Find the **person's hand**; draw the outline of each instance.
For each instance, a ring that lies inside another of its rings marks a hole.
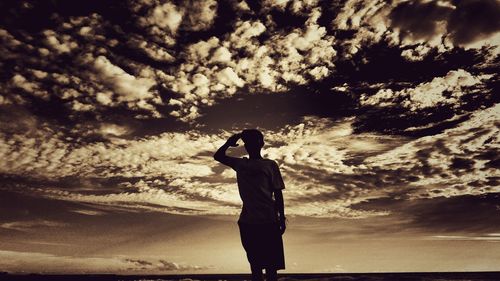
[[[241,134],[236,134],[230,137],[229,138],[226,143],[230,146],[235,147],[237,147],[238,146],[237,141],[241,138]]]
[[[280,217],[280,222],[279,220],[281,234],[283,235],[286,229],[286,218],[284,217]]]

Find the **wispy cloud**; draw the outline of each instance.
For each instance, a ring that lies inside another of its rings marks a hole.
[[[82,209],[80,210],[72,210],[72,212],[84,215],[93,216],[99,216],[105,214],[105,213],[100,211],[94,210],[86,210]]]
[[[429,237],[432,239],[443,240],[448,240],[469,241],[477,241],[496,242],[500,242],[500,237],[499,237],[495,235],[488,234],[484,234],[486,235],[476,236],[464,236],[456,235],[458,236],[448,235],[438,235]]]
[[[206,266],[189,265],[184,263],[177,263],[163,259],[153,258],[140,259],[121,256],[97,257],[80,257],[57,255],[44,253],[9,251],[0,250],[0,265],[5,271],[13,273],[22,273],[26,272],[39,273],[78,274],[87,273],[133,273],[135,274],[139,272],[160,273],[170,272],[171,273],[187,271],[195,271],[210,268]]]
[[[0,228],[11,230],[22,231],[28,231],[35,230],[41,228],[48,227],[52,228],[53,227],[62,227],[67,225],[66,223],[62,222],[46,220],[30,220],[26,221],[19,221],[7,222],[0,224]]]

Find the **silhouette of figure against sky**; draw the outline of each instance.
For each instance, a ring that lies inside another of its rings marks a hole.
[[[278,165],[275,161],[262,158],[261,151],[264,144],[264,138],[262,133],[255,129],[248,129],[232,136],[217,151],[214,155],[214,159],[236,170],[238,187],[243,206],[238,222],[242,244],[246,252],[252,273],[252,281],[263,280],[263,269],[265,269],[267,281],[277,280],[277,270],[285,268],[284,255],[282,236],[286,229],[283,196],[281,191],[285,188]],[[243,141],[245,148],[250,157],[239,158],[227,156],[225,151],[230,147],[236,147],[240,137]]]

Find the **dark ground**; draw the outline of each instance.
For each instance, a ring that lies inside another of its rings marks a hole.
[[[314,274],[279,274],[279,281],[309,280],[313,281],[500,281],[500,272],[455,272],[451,273],[336,273]],[[22,275],[12,275],[4,273],[0,275],[0,281],[6,280],[23,281],[74,281],[78,280],[113,281],[163,281],[214,280],[226,280],[231,281],[250,280],[249,274],[222,274],[162,275],[63,275],[40,275],[36,274]]]

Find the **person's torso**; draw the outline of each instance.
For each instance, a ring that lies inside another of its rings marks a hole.
[[[272,183],[273,169],[274,161],[267,159],[245,159],[244,163],[237,172],[237,179],[240,196],[243,202],[243,206],[239,221],[247,223],[267,223],[277,221],[277,213],[273,196],[273,188]]]

